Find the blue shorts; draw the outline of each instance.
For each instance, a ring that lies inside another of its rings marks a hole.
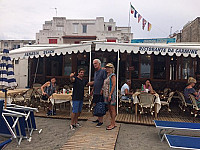
[[[83,100],[79,101],[72,101],[72,111],[73,113],[77,113],[82,111],[83,101]]]

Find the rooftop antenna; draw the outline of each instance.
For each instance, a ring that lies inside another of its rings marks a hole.
[[[56,18],[57,16],[57,8],[52,8],[50,9],[55,9],[56,13]]]

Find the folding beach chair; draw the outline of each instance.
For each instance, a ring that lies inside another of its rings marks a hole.
[[[11,137],[15,138],[19,146],[23,138],[27,138],[25,130],[25,122],[23,116],[24,118],[25,114],[9,110],[5,109],[3,109],[3,105],[4,101],[2,100],[0,100],[0,135],[7,136],[7,137]]]
[[[3,150],[12,140],[12,138],[9,139],[1,143],[0,144],[0,150]]]
[[[7,109],[10,110],[11,110],[22,113],[26,114],[26,116],[24,116],[25,123],[26,121],[25,127],[28,131],[29,132],[29,136],[31,136],[34,130],[37,130],[36,125],[34,114],[34,111],[38,112],[38,109],[37,108],[25,107],[17,105],[11,106],[7,105]]]
[[[196,123],[180,122],[166,121],[154,120],[154,121],[156,128],[160,128],[160,130],[158,134],[162,142],[164,139],[164,134],[167,134],[168,131],[168,134],[170,130],[171,134],[174,130],[187,130],[200,131],[200,123]]]
[[[171,148],[189,149],[191,149],[200,150],[200,137],[192,137],[186,136],[170,135],[165,135],[165,137],[168,143]]]

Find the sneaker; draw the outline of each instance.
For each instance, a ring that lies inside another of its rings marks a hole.
[[[100,122],[95,126],[98,128],[102,126],[103,124],[104,123]]]
[[[75,127],[83,127],[79,124],[81,123],[76,123]]]
[[[73,130],[75,130],[75,125],[70,125],[70,129]]]
[[[97,120],[91,122],[95,123],[99,123],[99,122],[98,118]]]

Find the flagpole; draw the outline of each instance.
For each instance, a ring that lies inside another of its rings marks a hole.
[[[128,35],[131,35],[130,34],[130,15],[131,7],[131,3],[130,1],[129,11],[129,15],[128,28]],[[130,43],[130,38],[129,41]],[[131,36],[129,36],[129,37],[130,37]]]

